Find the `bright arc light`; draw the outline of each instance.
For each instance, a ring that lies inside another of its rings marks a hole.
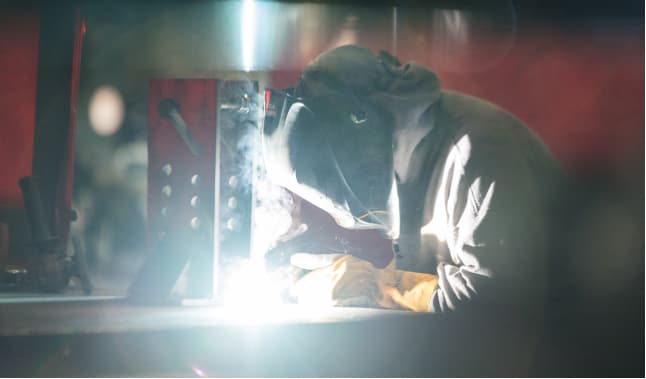
[[[241,25],[242,29],[241,31],[242,35],[242,47],[243,63],[245,71],[250,71],[253,65],[254,53],[255,20],[255,4],[254,0],[243,0],[242,5],[241,17],[242,19]]]
[[[266,272],[262,261],[257,260],[250,260],[241,265],[228,275],[229,281],[223,295],[223,302],[225,307],[234,308],[239,310],[260,309],[268,309],[282,304],[280,293],[280,288],[277,283],[273,282]]]

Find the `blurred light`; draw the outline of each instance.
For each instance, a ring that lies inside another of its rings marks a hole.
[[[251,249],[251,258],[262,258],[266,252],[274,246],[276,242],[288,232],[294,221],[292,218],[292,212],[294,208],[293,198],[287,190],[270,182],[266,175],[265,170],[255,170],[253,179],[254,185],[253,190],[255,199],[253,213],[253,219]]]
[[[296,305],[273,304],[264,308],[253,308],[250,306],[226,306],[219,308],[213,310],[214,317],[219,317],[229,322],[243,325],[246,327],[258,325],[282,323],[295,318],[305,319],[312,322],[318,322],[322,319],[321,315],[328,308],[309,308]],[[249,303],[254,304],[252,299],[246,299]]]
[[[204,370],[197,366],[191,366],[191,368],[195,374],[199,377],[208,377]]]
[[[222,297],[224,306],[238,311],[242,314],[257,314],[260,308],[265,312],[270,311],[273,307],[280,306],[283,302],[280,294],[281,290],[279,284],[274,282],[267,274],[262,260],[258,259],[247,260],[226,276],[228,280]]]
[[[330,49],[336,47],[352,44],[358,43],[358,33],[356,25],[358,21],[358,17],[354,15],[348,15],[345,19],[343,27],[341,29],[339,34],[330,47]]]
[[[124,105],[121,94],[115,88],[108,86],[101,86],[95,91],[90,100],[89,107],[89,114],[90,124],[92,128],[98,135],[105,136],[110,136],[117,132],[121,126],[124,118]]]
[[[397,7],[393,7],[392,18],[392,54],[397,57],[397,50],[398,28],[398,22]]]
[[[470,35],[469,24],[465,16],[463,11],[457,10],[442,10],[439,17],[443,17],[446,32],[451,39],[452,43],[463,46],[468,44]]]
[[[242,23],[241,21],[242,29],[242,47],[243,63],[245,71],[250,71],[253,66],[254,54],[255,21],[255,5],[254,0],[243,0],[242,5]]]

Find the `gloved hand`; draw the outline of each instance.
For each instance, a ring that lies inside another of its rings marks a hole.
[[[312,271],[299,280],[292,290],[292,294],[297,298],[300,304],[321,305],[331,305],[377,307],[393,309],[404,309],[416,311],[428,311],[431,297],[437,286],[437,277],[433,275],[394,270],[394,260],[384,269],[377,269],[369,262],[349,255],[339,254],[302,254],[294,254],[291,258],[292,265]]]
[[[420,312],[428,312],[431,300],[434,293],[438,286],[438,278],[436,275],[399,270],[395,270],[395,274],[397,279],[396,288],[386,289],[385,293],[390,302],[397,304],[398,308]]]

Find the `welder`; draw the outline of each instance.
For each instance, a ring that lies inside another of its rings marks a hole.
[[[263,129],[263,152],[269,178],[330,214],[340,226],[351,229],[381,229],[385,238],[392,240],[394,260],[383,269],[349,254],[296,254],[291,257],[291,264],[311,271],[295,284],[293,291],[299,302],[406,309],[416,311],[445,312],[477,305],[542,306],[548,281],[547,276],[549,211],[561,177],[559,165],[539,138],[516,117],[487,101],[441,88],[439,79],[432,71],[416,63],[401,64],[398,59],[385,52],[376,54],[363,47],[348,45],[323,53],[306,66],[297,85],[282,92],[273,91],[270,101],[276,114],[266,120]]]

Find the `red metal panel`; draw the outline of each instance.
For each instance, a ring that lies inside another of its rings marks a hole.
[[[33,9],[3,8],[0,14],[0,74],[0,140],[0,207],[17,208],[22,206],[22,196],[17,181],[22,177],[31,175],[31,171],[35,120],[36,85],[39,42],[39,13]]]
[[[40,176],[41,194],[44,198],[48,222],[64,248],[69,230],[69,210],[71,206],[74,154],[76,106],[82,39],[82,24],[79,10],[72,7],[62,7],[52,14],[52,9],[41,7],[18,6],[13,8],[3,8],[0,14],[0,58],[3,69],[0,75],[0,131],[0,222],[7,222],[11,238],[10,252],[24,251],[29,236],[24,218],[22,195],[17,182],[22,177],[33,175]],[[40,122],[40,128],[35,126]]]
[[[177,254],[190,254],[205,257],[207,261],[199,260],[204,264],[213,264],[213,228],[215,188],[215,157],[217,94],[217,80],[180,80],[164,79],[151,81],[149,90],[148,181],[148,243],[150,249],[155,249],[166,240],[181,241],[180,245],[185,247],[184,251],[176,251]],[[197,156],[193,154],[169,119],[159,114],[159,102],[172,97],[179,104],[182,117],[193,135],[200,145],[200,152]],[[197,199],[198,204],[191,204],[192,199]]]

